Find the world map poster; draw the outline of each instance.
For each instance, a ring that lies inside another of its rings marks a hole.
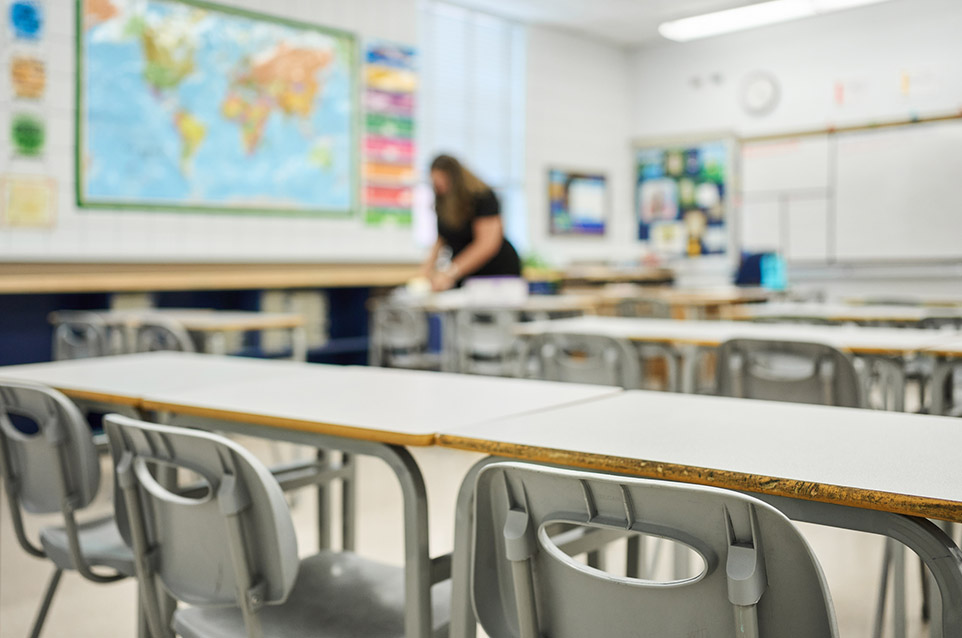
[[[78,0],[77,175],[78,205],[82,207],[310,214],[350,214],[358,208],[357,89],[357,55],[354,37],[347,33],[192,0]]]

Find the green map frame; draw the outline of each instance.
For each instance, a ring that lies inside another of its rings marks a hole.
[[[344,39],[353,57],[349,62],[350,93],[354,101],[351,117],[350,139],[354,157],[351,168],[351,192],[353,200],[352,207],[343,210],[242,207],[164,204],[152,204],[137,202],[98,201],[85,199],[83,189],[82,152],[83,148],[83,104],[84,4],[87,0],[76,0],[75,5],[75,182],[76,206],[81,209],[112,210],[130,210],[155,212],[227,214],[231,215],[346,218],[358,217],[363,207],[361,200],[360,167],[361,92],[360,83],[360,59],[359,40],[356,34],[345,30],[219,4],[202,0],[160,0],[164,2],[181,4],[205,10],[302,29],[315,31]]]

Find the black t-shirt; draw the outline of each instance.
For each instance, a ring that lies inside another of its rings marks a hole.
[[[490,217],[500,215],[500,206],[497,198],[493,191],[487,190],[474,198],[471,204],[473,209],[471,214],[462,228],[451,228],[443,223],[438,215],[438,236],[452,249],[452,257],[455,257],[474,241],[473,221],[479,217]],[[520,276],[521,272],[520,260],[516,251],[509,241],[503,237],[501,247],[495,256],[474,273],[466,273],[466,276],[486,276],[501,275]]]

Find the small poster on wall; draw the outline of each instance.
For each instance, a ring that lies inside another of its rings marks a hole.
[[[607,179],[604,174],[589,172],[575,172],[553,168],[548,170],[548,188],[550,223],[550,234],[557,235],[603,236],[605,231],[608,204]]]
[[[728,241],[726,223],[731,162],[731,141],[718,140],[699,143],[641,147],[636,152],[636,212],[639,225],[639,239],[648,241],[653,251],[668,256],[696,256],[726,253]]]
[[[43,176],[2,176],[0,180],[0,227],[23,228],[41,228],[54,226],[56,209],[56,182],[51,178]]]
[[[414,111],[417,80],[414,48],[407,45],[377,41],[368,43],[365,53],[365,117],[363,159],[365,222],[370,225],[389,223],[410,227],[412,221],[413,195],[412,189],[415,179]]]

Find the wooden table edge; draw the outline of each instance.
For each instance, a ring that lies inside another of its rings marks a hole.
[[[789,479],[653,461],[570,451],[541,447],[506,443],[448,434],[439,434],[436,445],[442,447],[520,460],[656,479],[668,480],[778,496],[952,522],[962,522],[962,502],[926,498]]]
[[[415,447],[427,447],[435,445],[437,434],[404,434],[371,428],[364,428],[317,421],[279,417],[186,405],[144,400],[139,404],[143,410],[155,412],[164,412],[223,421],[230,421],[259,426],[280,428],[350,439],[395,445]]]

